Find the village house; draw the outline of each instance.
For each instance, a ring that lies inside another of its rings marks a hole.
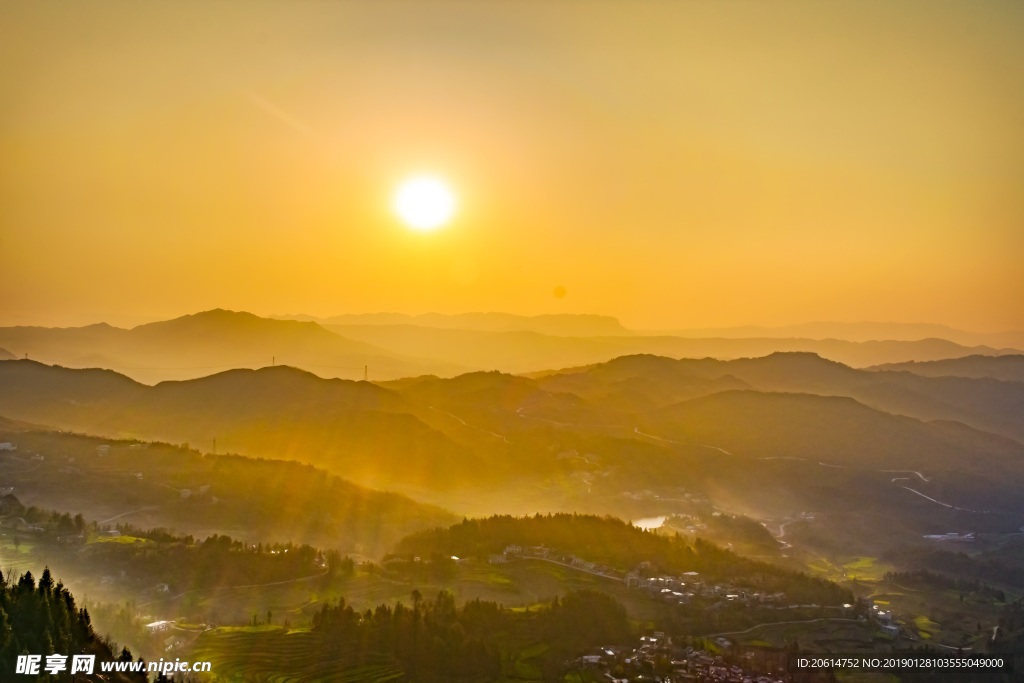
[[[150,634],[167,631],[174,622],[164,620],[162,621],[158,621],[147,624],[145,627]]]

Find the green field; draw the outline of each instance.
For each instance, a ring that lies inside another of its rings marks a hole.
[[[814,575],[834,582],[857,581],[880,581],[887,571],[893,570],[892,566],[879,560],[879,558],[868,556],[841,557],[829,558],[822,556],[816,556],[806,561],[806,567]]]
[[[130,545],[139,544],[152,544],[153,542],[148,539],[141,538],[125,535],[119,536],[101,536],[90,540],[89,543],[105,543],[126,544]]]
[[[865,581],[858,587],[869,596],[880,609],[892,612],[896,619],[914,639],[948,647],[983,648],[984,642],[992,627],[997,624],[1002,610],[1002,604],[975,601],[966,597],[962,601],[960,594],[953,590],[937,590],[907,586],[885,581]],[[912,641],[906,644],[920,644]]]
[[[212,682],[295,683],[383,683],[400,680],[405,676],[397,662],[387,654],[372,654],[362,658],[337,654],[325,647],[321,636],[307,631],[288,632],[278,627],[215,628],[201,635],[190,655],[191,659],[211,662]]]
[[[914,627],[917,629],[919,637],[923,640],[929,640],[941,631],[941,625],[924,615],[919,615],[913,618]]]
[[[210,661],[212,670],[208,680],[212,683],[383,683],[404,680],[405,676],[399,662],[386,653],[371,653],[361,657],[351,653],[338,653],[318,634],[307,630],[287,631],[282,627],[233,627],[213,629],[201,634],[188,655],[192,661]],[[501,681],[524,683],[543,679],[541,669],[537,660],[550,649],[546,643],[535,643],[522,647],[509,642],[503,649]]]
[[[821,621],[814,623],[764,625],[745,634],[732,637],[744,646],[783,648],[789,643],[798,642],[803,650],[814,652],[847,652],[870,651],[873,646],[876,628],[872,624],[847,621]]]

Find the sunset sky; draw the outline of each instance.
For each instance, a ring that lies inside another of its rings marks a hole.
[[[134,324],[219,307],[263,314],[460,311],[604,313],[635,329],[787,324],[813,320],[939,322],[982,332],[1024,327],[1024,2],[771,2],[713,1],[491,2],[6,2],[0,12],[0,325]],[[445,179],[458,199],[454,220],[433,232],[410,231],[392,211],[392,195],[403,180],[421,173]]]

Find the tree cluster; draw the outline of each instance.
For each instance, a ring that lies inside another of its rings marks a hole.
[[[15,580],[12,574],[0,581],[0,676],[5,680],[14,675],[18,655],[60,655],[70,657],[76,654],[91,654],[96,656],[97,670],[101,661],[131,660],[132,654],[126,649],[122,650],[119,657],[115,657],[109,644],[94,633],[88,611],[77,607],[73,596],[61,582],[55,582],[47,567],[37,583],[31,572],[26,572]],[[56,674],[42,673],[37,680],[46,682],[61,683],[71,682],[70,666],[64,671]],[[110,679],[121,681],[146,681],[145,674],[135,677],[119,674]]]
[[[989,549],[977,554],[938,548],[921,551],[910,551],[890,554],[887,558],[895,564],[910,569],[940,569],[942,574],[949,576],[970,578],[989,583],[1017,588],[1024,588],[1024,554],[1021,547],[1010,545],[1005,547]]]
[[[1006,602],[1006,596],[1003,590],[983,583],[978,580],[959,577],[953,577],[933,572],[926,569],[898,572],[887,572],[884,576],[886,581],[908,586],[922,586],[932,588],[955,590],[962,594],[972,594],[976,596],[986,597],[998,602]]]
[[[412,607],[399,603],[392,607],[384,604],[360,614],[341,598],[335,605],[326,605],[313,617],[313,632],[324,636],[326,649],[336,657],[367,661],[382,653],[388,653],[400,663],[409,681],[437,683],[443,682],[494,680],[513,667],[511,659],[521,646],[542,641],[547,647],[540,666],[553,672],[578,651],[596,644],[624,642],[631,636],[624,606],[600,592],[584,590],[570,593],[543,609],[526,613],[513,613],[492,602],[473,600],[458,608],[451,593],[443,590],[433,599],[424,599],[414,590]]]

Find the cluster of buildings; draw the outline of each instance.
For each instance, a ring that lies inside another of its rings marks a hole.
[[[641,573],[650,567],[649,563],[643,563],[626,575],[625,580],[627,587],[644,590],[652,596],[673,604],[686,605],[694,598],[715,599],[726,602],[754,606],[770,607],[783,603],[786,594],[780,592],[772,593],[751,592],[731,586],[704,583],[699,577],[699,573],[692,571],[686,572],[679,576],[645,576]]]
[[[623,581],[621,573],[606,565],[585,560],[574,555],[561,553],[555,550],[542,546],[522,546],[513,544],[506,547],[501,554],[490,554],[488,561],[492,564],[498,564],[505,563],[517,558],[528,558],[541,559],[561,564],[616,580]]]
[[[751,592],[737,587],[707,583],[700,579],[699,573],[694,571],[686,572],[678,576],[664,575],[645,575],[652,565],[648,562],[643,562],[623,577],[621,573],[606,565],[589,561],[570,554],[563,554],[553,549],[542,546],[532,547],[512,544],[506,547],[502,553],[489,555],[490,564],[502,564],[518,558],[534,558],[558,563],[625,583],[627,587],[646,591],[653,597],[679,606],[687,605],[695,598],[718,601],[724,604],[730,603],[771,608],[782,604],[786,595],[780,592],[774,593]]]
[[[755,671],[752,664],[744,668],[704,649],[674,644],[663,632],[655,631],[652,635],[642,636],[636,648],[611,647],[607,646],[595,648],[575,661],[577,667],[600,670],[602,678],[610,683],[638,683],[642,682],[675,683],[702,681],[720,683],[782,683],[785,679],[777,675]],[[777,668],[779,662],[765,663],[765,668]]]
[[[175,621],[162,620],[145,624],[146,633],[153,638],[155,642],[159,644],[164,652],[170,652],[177,648],[186,642],[186,638],[182,637],[182,631],[177,629]]]

